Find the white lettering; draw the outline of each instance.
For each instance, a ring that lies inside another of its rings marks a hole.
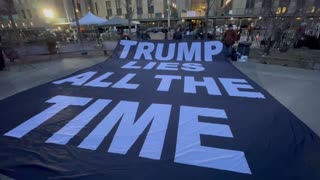
[[[83,73],[78,75],[72,76],[72,77],[57,81],[53,82],[53,84],[62,84],[66,82],[72,82],[72,85],[80,86],[82,85],[96,74],[97,72],[90,71],[90,72]]]
[[[127,57],[129,52],[130,52],[131,47],[137,44],[137,41],[130,41],[126,40],[122,40],[121,39],[120,44],[124,46],[124,47],[121,53],[120,58],[123,59]]]
[[[161,79],[161,80],[160,84],[157,90],[158,91],[169,91],[169,90],[171,86],[171,82],[174,80],[181,80],[181,76],[167,75],[156,75],[155,78],[157,78]]]
[[[195,94],[197,93],[196,88],[198,86],[206,87],[207,91],[209,95],[221,95],[221,93],[216,83],[213,78],[208,77],[204,77],[203,80],[204,81],[195,81],[195,78],[190,76],[186,76],[185,78],[184,87],[184,92],[187,93],[191,93]]]
[[[103,75],[93,80],[86,84],[85,85],[85,86],[100,87],[107,87],[111,85],[113,83],[107,82],[101,82],[106,79],[113,74],[112,72],[108,72]]]
[[[249,167],[244,153],[240,151],[230,150],[218,148],[210,147],[206,147],[201,145],[200,134],[216,136],[232,138],[233,137],[230,129],[228,125],[222,125],[210,123],[202,123],[198,121],[198,116],[227,119],[227,117],[224,110],[219,109],[205,108],[190,107],[186,106],[181,106],[180,109],[179,125],[175,158],[174,162],[185,164],[218,169],[225,170],[242,173],[251,174],[250,168]]]
[[[253,89],[253,87],[249,85],[247,81],[243,79],[237,79],[223,78],[219,78],[220,81],[223,85],[227,92],[230,96],[240,97],[253,98],[260,98],[265,99],[264,95],[258,92],[255,92],[241,91],[238,89]]]
[[[158,43],[156,51],[155,58],[160,61],[168,61],[173,59],[175,54],[175,50],[176,44],[174,43],[170,43],[169,46],[168,50],[167,55],[166,57],[163,56],[164,50],[164,44],[162,43]]]
[[[130,61],[130,62],[122,66],[121,68],[130,69],[139,69],[142,67],[138,66],[133,66],[138,63],[136,62],[138,61]]]
[[[177,61],[184,61],[182,60],[189,61],[193,61],[191,60],[195,59],[195,61],[201,61],[201,42],[195,42],[191,43],[191,47],[189,50],[188,43],[186,42],[182,42],[180,43],[179,44],[177,53]]]
[[[157,66],[157,70],[164,70],[177,71],[178,69],[178,67],[179,63],[160,63],[158,67]]]
[[[223,48],[223,44],[219,41],[208,41],[206,42],[205,43],[205,61],[211,62],[212,60],[213,62],[212,56],[218,55],[218,54],[222,52]],[[214,49],[212,48],[215,47]]]
[[[152,52],[155,48],[155,47],[154,43],[144,42],[140,42],[138,45],[134,58],[134,59],[138,60],[142,58],[143,55],[146,60],[151,60],[153,59],[151,54]]]
[[[135,121],[136,114],[138,109],[139,103],[137,102],[120,101],[118,105],[109,113],[89,135],[85,138],[79,146],[81,148],[90,149],[95,150],[101,143],[118,121],[122,119],[111,145],[109,148],[109,152],[124,154],[126,154],[129,149],[141,134],[146,127],[152,122],[150,129],[140,153],[140,156],[152,159],[160,159],[165,137],[171,110],[171,105],[151,104],[149,108],[145,111],[137,121]]]
[[[56,96],[45,102],[50,103],[56,103],[50,107],[42,112],[31,118],[12,130],[6,133],[5,136],[9,136],[19,138],[21,138],[32,130],[36,128],[49,119],[67,107],[71,105],[78,106],[83,106],[85,105],[93,99],[91,98],[74,97],[70,96]]]
[[[129,73],[131,74],[128,74],[119,81],[112,86],[113,88],[128,89],[137,89],[139,86],[139,84],[129,84],[128,82],[135,76],[137,75],[135,74]]]
[[[181,69],[187,71],[198,72],[203,71],[206,69],[201,65],[203,64],[193,63],[183,63]]]
[[[66,124],[66,125],[57,132],[46,141],[48,143],[52,143],[59,144],[63,145],[68,143],[71,138],[73,137],[86,125],[99,113],[112,101],[110,100],[100,99],[90,106],[77,116]]]

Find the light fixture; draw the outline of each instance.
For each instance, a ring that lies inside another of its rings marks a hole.
[[[53,18],[54,17],[54,13],[53,13],[52,9],[44,9],[43,12],[45,17],[48,18]]]

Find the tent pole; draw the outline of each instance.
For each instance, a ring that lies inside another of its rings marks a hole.
[[[82,55],[86,55],[88,54],[84,49],[84,47],[81,34],[80,30],[80,26],[78,17],[76,9],[75,1],[73,0],[72,1],[72,3],[75,16],[76,23],[79,37],[81,47],[82,51],[81,53]]]

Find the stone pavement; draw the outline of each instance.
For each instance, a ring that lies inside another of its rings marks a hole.
[[[245,74],[265,89],[275,98],[292,112],[300,119],[309,127],[320,136],[320,120],[319,122],[320,113],[319,109],[320,105],[320,72],[316,71],[294,68],[272,65],[268,65],[251,62],[243,63],[236,62],[234,65]]]
[[[9,71],[0,71],[0,100],[20,92],[31,88],[62,77],[73,73],[84,68],[88,67],[104,61],[108,58],[105,56],[100,56],[96,57],[91,57],[67,58],[48,61],[43,61],[39,62],[31,63],[20,68],[18,65],[11,66]]]

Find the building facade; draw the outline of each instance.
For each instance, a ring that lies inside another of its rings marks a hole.
[[[231,0],[229,6],[225,6],[225,15],[236,16],[257,16],[280,15],[288,15],[288,16],[300,14],[303,15],[311,15],[318,16],[320,8],[320,0]]]
[[[312,16],[319,16],[320,10],[320,0],[74,0],[77,14],[80,18],[85,15],[90,11],[96,15],[104,18],[109,19],[115,16],[126,18],[130,17],[135,20],[148,21],[165,21],[168,16],[168,9],[170,8],[170,16],[177,21],[184,19],[199,19],[204,18],[207,6],[207,1],[210,1],[209,18],[216,18],[245,17],[250,17],[269,16],[271,11],[276,15],[296,15],[298,14]],[[48,26],[54,24],[60,25],[67,24],[74,21],[75,17],[72,2],[72,0],[13,0],[15,7],[13,18],[17,27],[23,27],[27,28]],[[0,20],[0,24],[2,28],[13,27],[7,15],[2,14]],[[45,15],[43,11],[48,11],[49,14]],[[0,1],[0,9],[1,5],[4,1]],[[133,12],[128,14],[127,10]]]

